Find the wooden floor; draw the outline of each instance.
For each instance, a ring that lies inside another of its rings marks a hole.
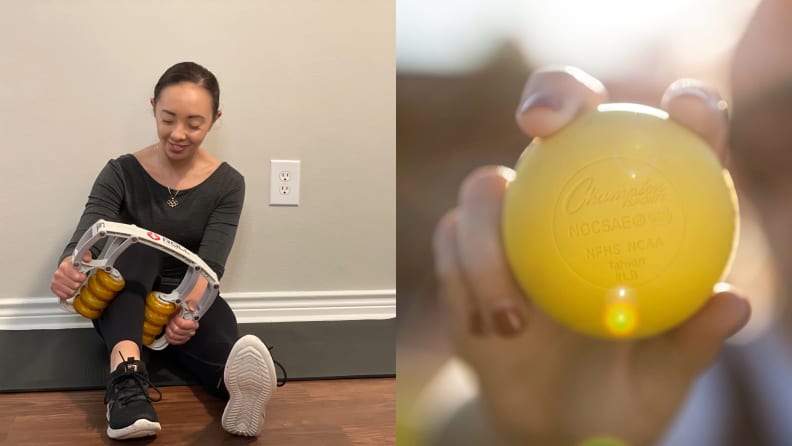
[[[258,438],[235,437],[224,432],[219,423],[225,403],[205,393],[201,387],[162,387],[163,400],[154,404],[163,428],[158,437],[117,442],[106,438],[105,407],[103,403],[104,391],[88,391],[0,394],[0,445],[97,445],[114,444],[137,445],[326,445],[395,445],[395,379],[346,379],[348,380],[293,381],[277,389],[267,408],[264,431]]]

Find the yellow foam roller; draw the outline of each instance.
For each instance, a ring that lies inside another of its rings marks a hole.
[[[86,284],[86,286],[96,298],[102,301],[107,302],[113,299],[117,295],[117,291],[110,290],[105,287],[101,283],[97,278],[98,274],[89,278]]]
[[[96,278],[103,287],[110,291],[117,292],[124,288],[125,284],[125,281],[119,272],[115,272],[116,276],[101,269],[96,271]]]
[[[89,319],[97,319],[101,316],[102,310],[97,310],[88,306],[83,303],[81,295],[77,295],[73,302],[73,306],[76,312]]]
[[[165,315],[170,316],[174,311],[176,307],[173,303],[165,302],[161,301],[157,296],[160,294],[154,290],[147,295],[146,300],[146,307],[152,311]]]
[[[147,346],[153,343],[155,339],[155,335],[149,335],[144,333],[141,340],[142,344]]]
[[[75,301],[80,300],[84,306],[100,313],[106,308],[108,302],[101,299],[94,294],[90,286],[86,284],[80,290],[79,294],[75,297]]]
[[[142,331],[144,336],[152,336],[150,337],[156,336],[162,332],[164,325],[160,325],[144,320],[143,327]],[[145,344],[148,345],[148,343]]]
[[[153,310],[150,306],[146,305],[144,311],[144,320],[148,322],[153,325],[163,326],[168,323],[170,319],[170,315],[157,312]]]

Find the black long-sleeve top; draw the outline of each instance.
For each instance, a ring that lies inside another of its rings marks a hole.
[[[170,207],[166,202],[170,197],[168,188],[160,184],[149,175],[134,155],[126,154],[108,162],[99,174],[93,186],[76,229],[59,260],[71,255],[77,243],[86,230],[99,219],[134,225],[158,233],[179,243],[200,256],[215,272],[219,279],[223,275],[226,262],[234,241],[244,201],[245,189],[244,177],[225,161],[204,181],[195,187],[179,191],[176,197],[179,203],[177,207]],[[161,272],[160,291],[168,292],[180,283],[186,271],[186,265],[171,256],[164,255]],[[98,255],[98,248],[93,254]]]

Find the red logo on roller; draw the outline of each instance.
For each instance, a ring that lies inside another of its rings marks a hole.
[[[158,241],[162,238],[159,235],[153,232],[150,231],[146,234],[153,240]]]

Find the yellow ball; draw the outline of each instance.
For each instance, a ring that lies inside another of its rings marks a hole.
[[[584,114],[552,137],[534,140],[522,153],[516,168],[516,176],[508,188],[503,208],[503,240],[508,261],[521,288],[538,307],[566,326],[584,334],[609,338],[638,338],[658,334],[680,324],[698,310],[712,294],[714,285],[725,276],[735,248],[738,224],[737,199],[730,176],[703,140],[670,119],[664,111],[636,104],[607,104]]]

